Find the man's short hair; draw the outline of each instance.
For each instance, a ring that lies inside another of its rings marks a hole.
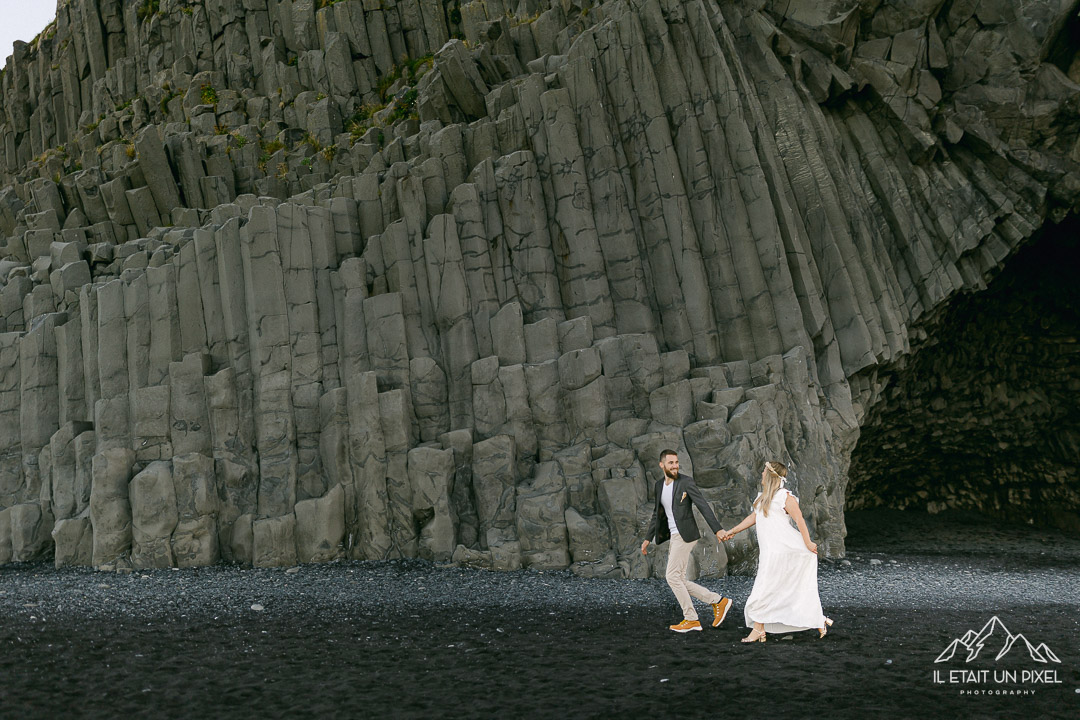
[[[676,456],[678,455],[676,451],[669,449],[665,449],[661,451],[659,458],[660,462],[664,462],[664,460],[667,456],[672,455]]]

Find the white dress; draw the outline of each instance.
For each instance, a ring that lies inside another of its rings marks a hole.
[[[760,508],[756,512],[756,529],[759,547],[759,559],[758,570],[751,594],[744,607],[744,616],[747,627],[752,627],[755,622],[763,623],[767,633],[791,632],[824,627],[824,617],[818,593],[817,576],[817,555],[806,548],[801,535],[784,509],[787,496],[795,497],[785,488],[781,487],[773,497],[767,517]]]

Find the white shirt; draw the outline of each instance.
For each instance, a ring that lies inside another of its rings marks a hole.
[[[661,496],[661,502],[666,514],[671,535],[675,535],[679,534],[672,510],[673,498],[674,481],[669,483],[665,481]]]

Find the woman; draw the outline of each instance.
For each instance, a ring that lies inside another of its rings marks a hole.
[[[833,621],[823,615],[817,587],[817,546],[811,540],[796,497],[783,486],[788,470],[783,463],[767,461],[762,474],[762,490],[753,503],[754,511],[724,537],[725,541],[751,526],[756,526],[759,548],[759,566],[753,589],[744,609],[745,622],[754,629],[742,642],[765,642],[767,632],[790,632],[816,628],[823,638]],[[795,520],[798,530],[791,526],[791,519]]]

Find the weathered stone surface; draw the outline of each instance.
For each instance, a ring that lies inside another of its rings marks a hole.
[[[130,480],[129,497],[131,512],[132,545],[131,562],[136,568],[171,567],[175,563],[172,547],[172,533],[176,529],[178,520],[177,501],[170,464],[159,461],[151,464]]]
[[[585,442],[577,445],[564,448],[554,455],[554,460],[559,464],[562,474],[565,479],[569,505],[583,513],[594,514],[600,510],[597,503],[596,486],[599,477],[606,477],[606,475],[594,473],[592,466],[592,447]]]
[[[250,514],[245,514],[238,517],[233,524],[228,537],[227,552],[222,553],[232,557],[235,562],[253,563],[254,543],[253,524],[254,516]]]
[[[150,125],[139,132],[135,138],[135,147],[139,157],[140,165],[153,197],[157,212],[162,217],[170,217],[174,208],[180,205],[179,194],[168,159],[165,154],[162,139],[156,126]]]
[[[125,191],[125,194],[133,223],[138,234],[144,236],[149,234],[153,228],[160,226],[162,222],[159,212],[157,199],[151,187],[140,187]],[[163,204],[174,201],[169,196],[168,182],[161,190],[164,194]]]
[[[16,562],[27,562],[43,559],[52,549],[52,541],[53,517],[37,503],[24,503],[12,506],[9,511],[11,538],[11,559]]]
[[[620,564],[627,568],[626,576],[637,578],[647,577],[649,570],[647,562],[640,554],[640,546],[644,530],[641,520],[644,516],[646,524],[652,506],[647,504],[647,495],[644,481],[640,478],[635,479],[623,476],[605,479],[599,484],[598,493],[599,502],[611,533],[612,547],[616,552]]]
[[[408,448],[415,444],[415,425],[412,414],[412,404],[405,390],[391,390],[379,395],[379,410],[383,432],[383,440],[386,453],[386,469],[385,474],[391,538],[397,551],[406,557],[415,557],[417,553],[418,531],[412,510],[413,500],[412,484],[409,477],[407,463]]]
[[[364,320],[367,328],[368,350],[371,356],[371,367],[377,373],[379,382],[387,387],[402,387],[407,384],[409,369],[409,353],[405,327],[405,318],[401,295],[397,293],[389,293],[367,298],[363,303]]]
[[[581,388],[566,393],[567,411],[572,441],[577,442],[587,439],[597,445],[606,445],[606,428],[609,419],[608,402],[606,390],[606,377],[600,376]]]
[[[178,517],[178,523],[172,537],[171,545],[177,567],[192,567],[213,564],[220,558],[218,525],[219,503],[219,485],[213,458],[199,453],[190,453],[174,456],[172,464],[172,474]]]
[[[524,363],[526,359],[526,350],[522,324],[522,310],[519,303],[510,303],[499,310],[490,320],[491,335],[495,352],[501,365],[511,365]]]
[[[636,334],[602,339],[596,343],[601,353],[604,376],[608,378],[626,378],[630,380],[630,397],[623,397],[619,405],[624,411],[620,417],[651,417],[650,394],[664,383],[656,338],[652,335]]]
[[[593,344],[593,329],[591,320],[588,316],[575,318],[557,324],[559,346],[563,354],[588,348]]]
[[[457,544],[456,537],[457,513],[453,502],[455,475],[455,454],[453,449],[442,450],[428,447],[418,447],[408,452],[408,469],[413,498],[412,502],[413,514],[419,530],[418,554],[421,558],[445,562],[451,559]]]
[[[726,461],[731,441],[731,434],[722,420],[706,420],[688,425],[683,431],[683,438],[696,472],[694,478],[699,487],[704,488],[714,487],[738,480],[727,473]]]
[[[91,486],[85,477],[80,477],[77,471],[77,456],[78,452],[75,442],[76,437],[91,429],[91,424],[83,422],[62,425],[50,439],[51,479],[50,486],[52,512],[57,520],[76,517],[88,508]]]
[[[762,417],[759,403],[755,400],[751,399],[740,404],[731,411],[727,426],[733,435],[753,433],[760,427]]]
[[[222,541],[220,546],[225,560],[231,560],[227,553],[230,546],[228,541],[229,525],[241,515],[254,512],[257,508],[257,464],[255,460],[250,428],[241,421],[239,403],[240,388],[232,368],[227,368],[204,379],[213,443],[213,455],[218,483],[218,520]]]
[[[255,520],[252,524],[252,564],[257,567],[278,567],[295,565],[297,561],[297,552],[295,539],[296,529],[296,518],[292,513],[284,516]]]
[[[92,431],[86,431],[76,436],[74,440],[75,465],[74,472],[74,488],[75,508],[78,515],[84,515],[89,508],[92,491],[93,473],[93,460],[96,450],[96,434]]]
[[[568,444],[570,439],[570,427],[567,421],[568,411],[566,405],[565,391],[560,381],[559,369],[557,361],[549,360],[543,363],[525,365],[524,370],[532,416],[532,422],[535,429],[541,459],[545,460]]]
[[[355,536],[353,556],[366,559],[384,559],[391,549],[386,474],[386,451],[380,414],[376,374],[368,372],[347,377],[350,455],[353,472],[353,487],[347,512],[347,532]]]
[[[561,322],[565,317],[559,291],[555,259],[541,198],[543,193],[534,155],[529,151],[520,151],[503,157],[496,162],[495,179],[499,189],[499,207],[503,216],[505,241],[510,257],[510,267],[520,300],[524,320],[531,323],[547,317]]]
[[[574,563],[602,561],[611,550],[611,541],[606,519],[601,516],[582,516],[572,507],[568,507],[565,511],[565,520],[569,541],[569,549]]]
[[[415,416],[419,426],[420,440],[426,442],[437,440],[439,436],[450,430],[450,416],[447,395],[447,386],[446,375],[433,358],[417,358],[410,361],[410,384]]]
[[[515,528],[516,476],[516,450],[513,437],[500,435],[477,443],[473,447],[473,465],[472,472],[479,524],[481,545],[487,547],[513,539]]]
[[[525,325],[523,329],[526,349],[526,361],[531,364],[536,364],[558,359],[560,344],[558,338],[557,325],[553,319],[547,318],[534,323]]]
[[[56,327],[57,361],[59,404],[59,421],[61,425],[70,422],[88,422],[91,416],[86,402],[85,379],[83,360],[81,319],[77,313],[71,313],[66,324]]]
[[[11,508],[6,508],[0,511],[0,562],[7,563],[12,561],[13,556],[12,545],[11,522]]]
[[[463,545],[458,545],[455,549],[454,553],[452,557],[452,562],[456,565],[488,570],[493,569],[493,564],[492,553],[488,551],[471,550]]]
[[[208,372],[210,365],[208,356],[200,354],[192,354],[186,356],[182,362],[174,362],[169,364],[170,408],[170,433],[174,454],[181,455],[192,453],[210,454],[211,449],[211,433],[204,386],[204,377]]]
[[[54,563],[57,568],[68,566],[87,566],[92,563],[93,553],[93,531],[89,517],[80,517],[57,520],[51,532],[55,550]]]
[[[50,274],[50,282],[54,294],[59,299],[63,300],[68,292],[77,293],[81,287],[91,282],[90,270],[85,261],[79,260],[68,263]]]
[[[93,565],[100,566],[115,562],[118,557],[131,551],[132,539],[132,515],[128,485],[135,454],[132,450],[124,448],[108,448],[95,455],[92,464],[92,486],[90,500],[90,517],[93,528]]]
[[[522,557],[522,566],[543,570],[564,569],[570,564],[565,517],[567,502],[565,480],[558,462],[551,461],[537,465],[532,481],[518,487],[516,501],[516,522]]]
[[[456,430],[439,437],[442,447],[454,451],[455,470],[451,504],[457,516],[457,525],[456,529],[458,542],[471,547],[477,543],[479,535],[479,524],[472,486],[472,460],[473,440],[472,433],[467,430]]]
[[[179,520],[172,536],[171,544],[175,562],[177,567],[193,567],[213,565],[220,559],[218,527],[214,517],[205,515],[194,518]]]
[[[342,486],[336,485],[322,498],[301,501],[296,504],[295,515],[296,557],[299,562],[327,562],[342,557],[344,553],[343,542],[345,534],[344,493]]]
[[[435,62],[442,80],[454,104],[470,119],[486,116],[484,97],[488,91],[487,85],[481,77],[471,57],[460,40],[450,40],[436,55]]]
[[[59,426],[58,365],[55,338],[55,328],[66,320],[66,315],[53,313],[42,318],[21,340],[19,365],[21,377],[20,423],[21,441],[25,453],[36,453],[36,449],[45,445]]]
[[[574,350],[565,353],[558,358],[560,381],[566,390],[579,390],[598,378],[602,371],[600,351],[592,346],[584,349]]]
[[[296,449],[296,428],[291,399],[291,359],[287,301],[282,291],[283,278],[276,217],[272,208],[254,207],[241,234],[241,251],[251,347],[251,364],[254,380],[255,444],[258,450],[260,478],[258,495],[260,514],[276,516],[291,512],[295,504],[298,463]]]
[[[574,556],[574,534],[610,532],[573,570],[588,577],[642,576],[661,567],[664,551],[645,561],[631,552],[629,522],[635,511],[602,489],[656,477],[656,452],[672,446],[725,519],[745,514],[764,456],[788,461],[812,532],[826,558],[842,556],[847,501],[935,509],[959,507],[1072,528],[1080,511],[1073,458],[1073,296],[1058,282],[1051,303],[1037,274],[1009,281],[1010,269],[1070,265],[1069,241],[1080,202],[1077,65],[1069,58],[1070,3],[882,3],[615,1],[600,7],[406,2],[166,3],[145,19],[116,1],[61,3],[54,32],[15,49],[0,91],[0,515],[19,520],[20,553],[38,547],[41,527],[58,517],[57,557],[71,563],[85,554],[87,516],[94,530],[92,563],[114,567],[131,550],[141,564],[328,560],[339,545],[354,560],[421,555],[497,568],[565,566]],[[171,462],[177,527],[131,547],[116,477]],[[993,322],[998,376],[976,374],[969,358],[985,357],[991,333],[952,336],[966,298],[991,297],[997,277],[1008,285]],[[947,449],[977,445],[986,466],[958,486]],[[723,573],[727,556],[701,545],[692,562],[695,573]],[[340,488],[343,536],[319,534]],[[135,452],[92,499],[112,451]],[[753,547],[733,551],[731,570],[752,571]],[[1044,454],[1023,438],[1048,436],[1065,438]],[[935,440],[915,449],[906,437],[925,431]]]
[[[136,457],[138,461],[146,462],[171,458],[174,453],[170,435],[172,428],[170,413],[170,388],[167,384],[158,386],[138,388],[133,393],[134,436],[141,439],[136,446]],[[183,433],[184,424],[178,432]]]
[[[327,474],[330,485],[340,484],[344,486],[351,486],[353,482],[352,469],[349,462],[348,413],[347,388],[336,388],[322,395],[320,402],[321,431],[319,440],[320,444],[321,463]]]
[[[93,345],[96,353],[99,381],[100,399],[95,402],[95,427],[100,451],[112,447],[130,447],[129,434],[129,406],[126,396],[129,389],[126,320],[124,305],[124,288],[121,280],[113,280],[99,287],[97,293],[97,343]]]
[[[686,379],[669,385],[665,385],[650,393],[649,397],[651,416],[660,423],[681,427],[688,425],[694,419],[694,409],[690,383]]]

